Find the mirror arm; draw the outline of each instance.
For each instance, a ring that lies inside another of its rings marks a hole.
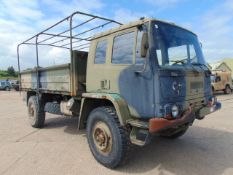
[[[144,65],[142,70],[138,71],[135,71],[135,74],[138,75],[142,74],[142,73],[146,72],[146,68],[148,60],[146,57]],[[147,51],[149,52],[149,50]],[[148,54],[149,54],[150,53],[148,53]]]

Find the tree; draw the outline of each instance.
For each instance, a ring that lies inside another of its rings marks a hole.
[[[10,66],[9,68],[8,66],[7,73],[11,76],[16,76],[16,73],[14,68],[12,67],[14,66]]]

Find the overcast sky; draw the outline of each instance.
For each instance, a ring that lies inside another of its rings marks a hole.
[[[233,0],[195,0],[127,0],[113,0],[73,0],[69,1],[61,0],[0,0],[0,69],[5,69],[9,66],[17,67],[16,48],[18,43],[37,33],[75,11],[80,11],[97,14],[103,16],[111,18],[124,23],[137,19],[143,16],[156,18],[170,21],[187,28],[198,34],[200,40],[203,44],[203,51],[207,61],[212,62],[224,58],[233,58]],[[28,58],[22,62],[26,67],[35,62],[33,55],[34,54],[34,50],[26,48],[21,50],[23,57]],[[50,57],[64,57],[63,53],[56,49],[49,49],[46,54],[42,53],[44,57],[43,63],[54,61],[55,60],[49,60]]]

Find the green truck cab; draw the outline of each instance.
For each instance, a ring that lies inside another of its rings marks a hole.
[[[21,45],[34,44],[37,52],[37,66],[30,70],[20,72],[20,89],[25,92],[25,98],[27,103],[29,119],[33,127],[40,128],[44,125],[46,112],[71,116],[79,117],[78,129],[86,129],[89,146],[92,153],[96,160],[105,166],[111,168],[115,168],[126,160],[131,144],[142,146],[148,144],[153,136],[157,135],[168,138],[177,138],[183,135],[196,119],[202,119],[207,115],[221,108],[221,104],[212,96],[211,89],[210,71],[206,65],[197,36],[192,32],[174,24],[154,19],[147,19],[143,18],[137,21],[123,25],[113,20],[80,12],[76,12],[56,24],[69,20],[69,35],[64,35],[64,32],[49,35],[51,37],[65,37],[69,40],[71,60],[69,64],[40,68],[38,62],[38,47],[43,44],[38,38],[44,34],[48,35],[49,28],[18,45],[18,51]],[[84,32],[74,33],[73,28],[83,25],[94,19],[108,21],[104,24],[112,23],[121,25],[90,37],[80,35],[98,28],[96,26]],[[72,20],[75,15],[83,15],[91,19],[77,25],[72,25]],[[83,43],[75,49],[74,43],[80,41],[86,41],[90,51],[82,50]],[[48,44],[52,47],[64,47],[61,45]],[[33,38],[37,38],[35,43],[29,42]],[[20,70],[20,61],[18,52],[18,60]]]

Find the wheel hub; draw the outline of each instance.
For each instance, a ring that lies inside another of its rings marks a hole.
[[[35,112],[34,105],[33,104],[29,104],[28,109],[29,120],[32,125],[35,121]]]
[[[95,145],[100,152],[104,154],[108,154],[111,151],[112,147],[112,136],[110,130],[107,125],[103,122],[97,122],[94,127],[93,130],[93,137]]]
[[[29,108],[29,112],[30,116],[34,116],[34,109],[32,105],[30,105]]]

